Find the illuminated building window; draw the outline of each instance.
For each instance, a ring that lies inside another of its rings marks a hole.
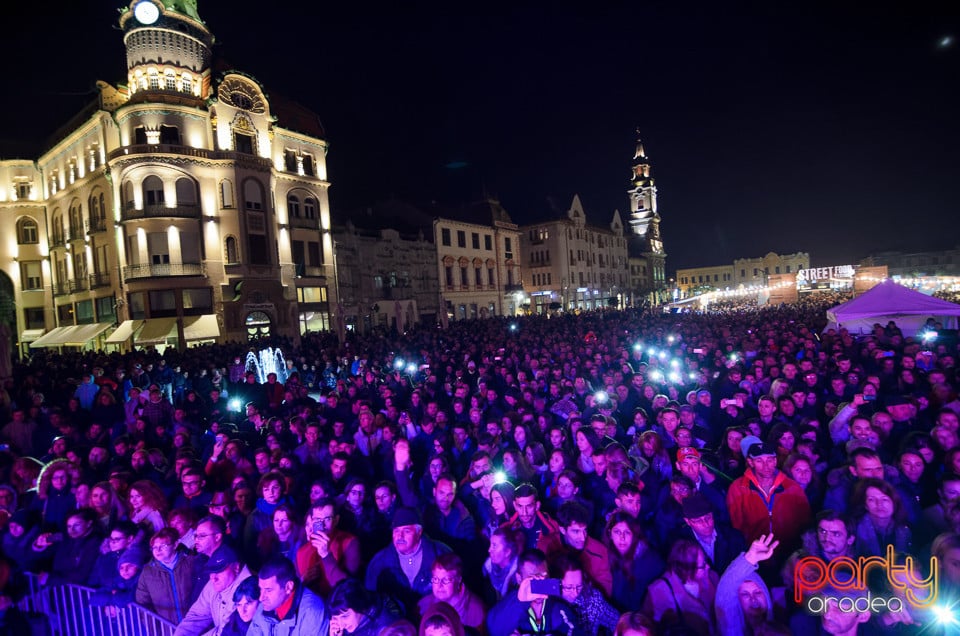
[[[19,220],[17,226],[18,244],[34,244],[38,243],[38,226],[36,221],[28,216]]]
[[[163,184],[159,177],[152,175],[144,179],[142,187],[143,191],[143,199],[144,205],[160,205],[164,203],[164,195]]]
[[[303,154],[302,159],[303,173],[307,176],[315,176],[314,160],[312,156],[308,154]]]
[[[231,208],[235,207],[233,184],[230,180],[223,180],[220,185],[221,197],[221,204],[223,208]]]
[[[284,158],[285,170],[289,172],[297,172],[297,160],[296,151],[288,149],[284,151]]]
[[[183,73],[181,80],[181,92],[193,94],[193,84],[191,75],[187,73]]]
[[[31,184],[27,182],[18,182],[15,187],[18,200],[29,200],[32,188]]]
[[[239,263],[238,246],[236,237],[228,236],[225,241],[225,256],[227,264],[232,264]]]
[[[312,198],[306,198],[304,202],[304,218],[309,219],[317,219],[316,206],[316,200]]]
[[[158,73],[156,69],[150,69],[148,73],[149,79],[149,86],[151,90],[160,90],[160,78]]]
[[[287,200],[288,208],[288,213],[290,218],[300,218],[300,200],[294,194],[289,195]]]
[[[176,74],[172,71],[165,71],[165,86],[166,90],[175,91],[176,89]]]
[[[43,290],[42,267],[40,261],[31,261],[20,263],[21,273],[22,288],[24,291],[33,290]]]

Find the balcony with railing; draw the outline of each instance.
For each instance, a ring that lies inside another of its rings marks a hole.
[[[85,291],[89,289],[89,280],[85,277],[80,278],[69,281],[69,285],[70,293],[76,293],[81,291]]]
[[[105,217],[101,217],[97,218],[92,218],[84,223],[88,234],[98,233],[107,231],[107,221]]]
[[[123,269],[123,276],[125,280],[129,280],[159,277],[200,276],[205,275],[204,267],[202,263],[184,263],[180,264],[168,263],[163,264],[142,264],[125,266]]]
[[[69,225],[69,240],[75,240],[82,239],[84,235],[84,230],[82,226],[82,223],[78,222],[77,223],[71,222]]]
[[[123,221],[142,220],[148,218],[176,218],[199,219],[201,214],[201,209],[199,205],[193,204],[189,204],[170,206],[163,204],[145,205],[141,210],[134,207],[131,202],[126,205],[122,211],[121,218]]]
[[[110,274],[101,272],[99,273],[94,273],[89,276],[89,284],[91,289],[94,289],[111,286]]]
[[[300,263],[295,263],[295,275],[299,278],[303,277],[314,278],[319,278],[331,276],[326,265],[307,265]]]
[[[294,228],[302,228],[318,230],[320,229],[319,224],[319,218],[311,218],[294,216],[289,218],[289,225]]]
[[[270,159],[251,154],[236,151],[222,150],[212,150],[172,144],[136,144],[119,148],[108,154],[108,162],[128,156],[166,154],[193,157],[198,159],[235,161],[240,164],[268,170],[274,166]]]
[[[60,296],[67,295],[70,291],[70,285],[66,282],[56,282],[52,284],[53,296]]]
[[[66,236],[62,233],[55,233],[50,236],[49,243],[49,247],[52,248],[64,247],[66,243]]]

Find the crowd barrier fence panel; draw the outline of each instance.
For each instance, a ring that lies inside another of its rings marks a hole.
[[[158,615],[136,604],[132,604],[118,611],[116,617],[107,616],[104,607],[91,605],[92,588],[71,584],[43,587],[35,574],[27,574],[24,595],[17,605],[20,610],[29,614],[46,616],[51,634],[58,636],[173,636],[176,626]]]

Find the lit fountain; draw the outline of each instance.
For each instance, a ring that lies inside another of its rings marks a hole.
[[[256,373],[258,382],[262,384],[266,383],[267,377],[270,373],[276,373],[280,383],[285,382],[285,377],[286,369],[284,356],[281,350],[269,347],[256,353],[252,351],[248,352],[246,358],[246,371],[253,371]]]

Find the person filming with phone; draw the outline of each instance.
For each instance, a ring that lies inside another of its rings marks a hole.
[[[306,519],[306,527],[308,542],[299,549],[296,556],[297,570],[306,586],[318,594],[325,597],[344,578],[357,576],[361,566],[361,554],[360,543],[356,536],[339,528],[339,516],[336,511],[335,501],[328,497],[319,500],[311,507]]]

